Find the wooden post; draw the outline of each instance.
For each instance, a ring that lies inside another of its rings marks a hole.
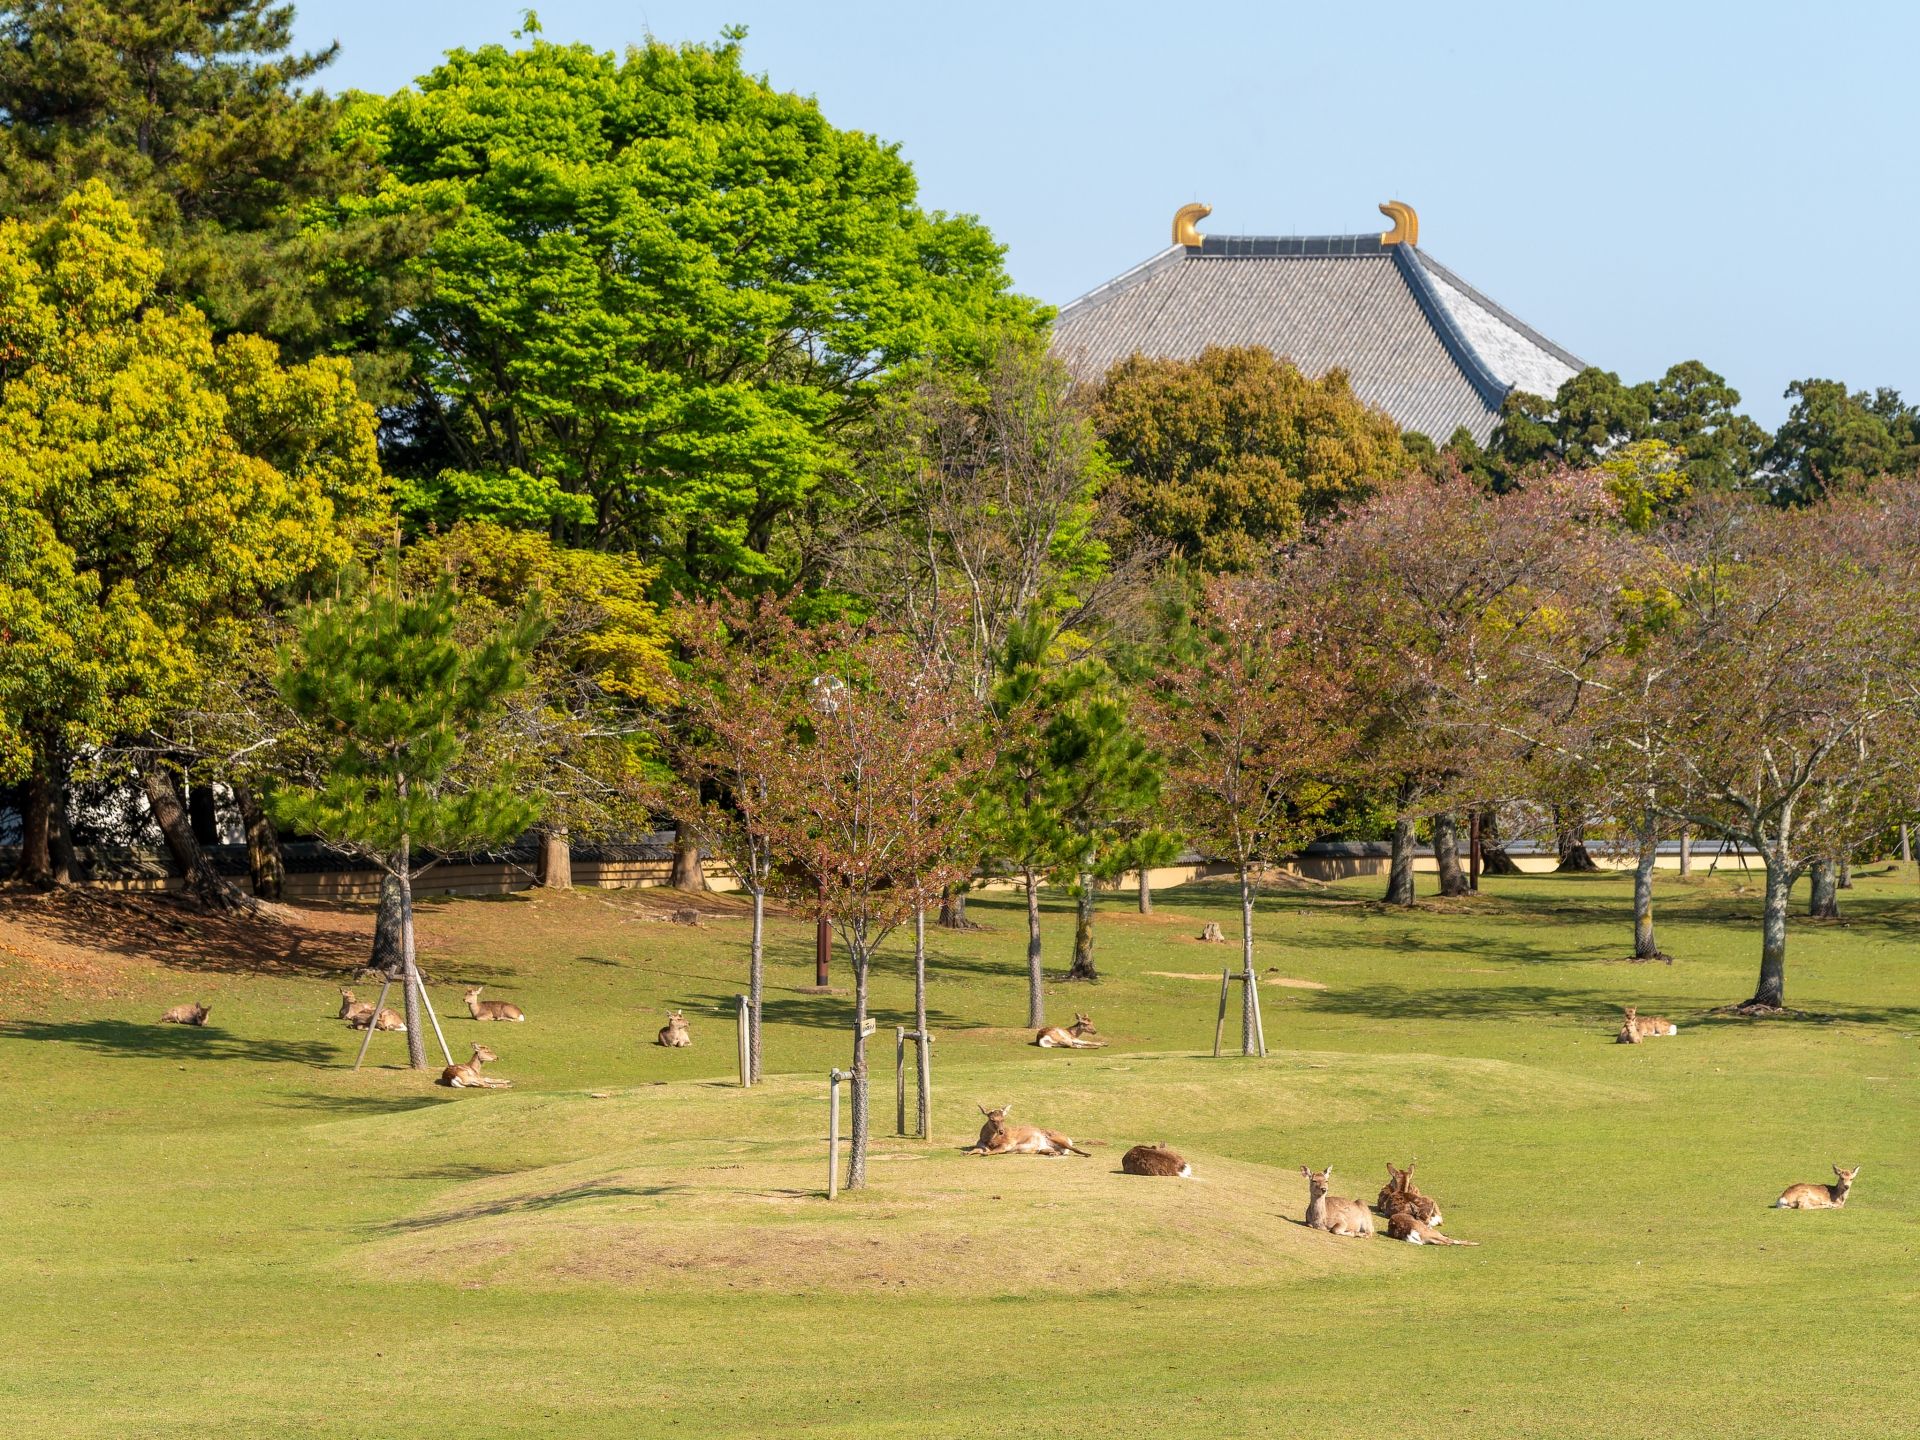
[[[834,1068],[830,1070],[829,1168],[827,1197],[830,1201],[837,1198],[838,1190],[839,1117],[840,1110],[839,1097],[841,1081],[851,1078],[851,1073]]]
[[[353,1067],[356,1071],[360,1068],[370,1045],[372,1035],[381,1010],[389,992],[393,977],[388,975],[384,977],[382,989],[376,1002],[364,1037]]]
[[[750,1088],[752,1081],[751,1068],[750,1015],[749,1000],[745,994],[736,995],[737,1005],[737,1047],[741,1088]]]
[[[1469,811],[1469,891],[1476,894],[1479,890],[1482,866],[1481,812],[1476,808]]]
[[[906,1089],[904,1065],[905,1046],[908,1033],[904,1026],[896,1026],[896,1104],[897,1118],[896,1133],[903,1137],[907,1135],[906,1124]]]
[[[1230,970],[1223,967],[1219,1003],[1219,1007],[1213,1049],[1213,1058],[1220,1058],[1230,981]]]
[[[446,1064],[453,1065],[451,1053],[438,1022],[437,1015],[425,990],[423,973],[418,969],[417,962],[414,971],[414,982],[418,990],[419,1008],[426,1014],[443,1051]]]

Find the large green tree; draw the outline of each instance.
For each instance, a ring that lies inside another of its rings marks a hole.
[[[1826,378],[1794,381],[1784,393],[1794,404],[1776,434],[1767,458],[1774,499],[1784,503],[1805,503],[1861,480],[1920,467],[1920,412],[1892,389],[1850,392],[1843,383]]]
[[[1210,347],[1193,361],[1134,356],[1111,369],[1099,390],[1095,422],[1118,471],[1112,489],[1125,511],[1120,544],[1162,541],[1206,571],[1250,570],[1273,545],[1297,538],[1306,523],[1402,474],[1408,459],[1392,420],[1356,399],[1345,373],[1337,370],[1315,380],[1260,347]]]
[[[781,527],[835,466],[841,435],[868,409],[876,377],[907,359],[970,344],[991,320],[1037,313],[1008,292],[999,248],[976,220],[921,211],[911,170],[892,145],[830,125],[812,100],[776,90],[743,69],[736,33],[717,46],[645,43],[618,57],[577,44],[455,51],[415,88],[357,116],[356,128],[393,172],[392,212],[447,219],[416,269],[428,292],[403,320],[417,362],[412,397],[391,452],[410,512],[423,522],[468,514],[548,526],[569,542],[657,555],[666,585],[693,591],[753,584],[788,572]]]
[[[122,743],[152,763],[165,717],[200,698],[212,671],[227,666],[268,597],[306,576],[342,563],[385,511],[370,411],[357,397],[345,363],[330,359],[283,367],[270,343],[242,335],[217,343],[199,312],[154,302],[163,262],[126,207],[97,179],[64,201],[55,217],[42,223],[0,222],[0,628],[0,771],[28,776],[31,798],[23,867],[32,880],[52,879],[48,853],[69,756]],[[177,817],[166,777],[144,764],[163,830]],[[203,865],[189,875],[207,900],[223,892]]]
[[[336,47],[303,54],[292,45],[293,6],[268,0],[19,0],[0,11],[0,215],[41,217],[84,180],[102,178],[127,200],[165,258],[159,291],[195,304],[219,333],[246,332],[269,336],[296,356],[352,353],[360,362],[360,379],[382,390],[394,381],[397,351],[380,360],[388,315],[401,301],[389,288],[400,257],[419,248],[418,226],[355,202],[376,190],[379,177],[366,146],[336,143],[343,104],[310,84],[335,57]]]

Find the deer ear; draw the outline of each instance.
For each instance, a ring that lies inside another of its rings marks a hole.
[[[1303,1164],[1301,1167],[1301,1173],[1311,1179],[1312,1177],[1312,1173],[1309,1168],[1309,1167]]]

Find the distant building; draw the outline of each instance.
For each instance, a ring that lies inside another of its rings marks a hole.
[[[1171,247],[1064,307],[1055,322],[1053,348],[1077,375],[1092,380],[1132,354],[1190,359],[1209,346],[1262,346],[1315,378],[1336,367],[1346,370],[1359,399],[1383,410],[1401,426],[1443,444],[1462,426],[1484,445],[1493,430],[1505,395],[1516,389],[1550,397],[1586,364],[1514,317],[1418,248],[1418,218],[1410,206],[1393,201],[1379,207],[1396,223],[1388,233],[1327,236],[1200,236],[1194,225],[1210,209],[1192,204],[1176,214]]]

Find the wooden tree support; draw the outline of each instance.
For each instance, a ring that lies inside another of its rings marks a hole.
[[[424,978],[416,968],[412,976],[420,1011],[426,1015],[441,1046],[446,1065],[453,1065],[451,1053],[424,985]],[[369,1048],[379,1015],[384,1007],[395,978],[391,973],[383,973],[383,983],[353,1067],[356,1072],[361,1067]]]
[[[840,1089],[842,1082],[852,1078],[852,1072],[834,1068],[829,1071],[830,1093],[828,1179],[827,1197],[829,1201],[837,1199],[839,1186],[838,1163],[840,1124]]]
[[[896,1087],[897,1133],[903,1137],[930,1140],[931,1086],[930,1046],[935,1036],[931,1034],[896,1026]],[[914,1131],[908,1131],[905,1050],[909,1041],[915,1042],[916,1051],[915,1070],[918,1103]]]
[[[1246,1052],[1243,1046],[1243,1054],[1251,1053],[1264,1058],[1268,1052],[1264,1036],[1263,1015],[1261,1009],[1257,977],[1252,972],[1234,973],[1229,969],[1223,968],[1213,1053],[1214,1058],[1220,1058],[1230,985],[1238,981],[1245,986],[1246,1003],[1251,1006],[1254,1020],[1255,1052]]]
[[[751,1015],[749,997],[744,994],[736,995],[737,1005],[737,1048],[741,1088],[750,1088],[753,1082],[751,1070]]]

